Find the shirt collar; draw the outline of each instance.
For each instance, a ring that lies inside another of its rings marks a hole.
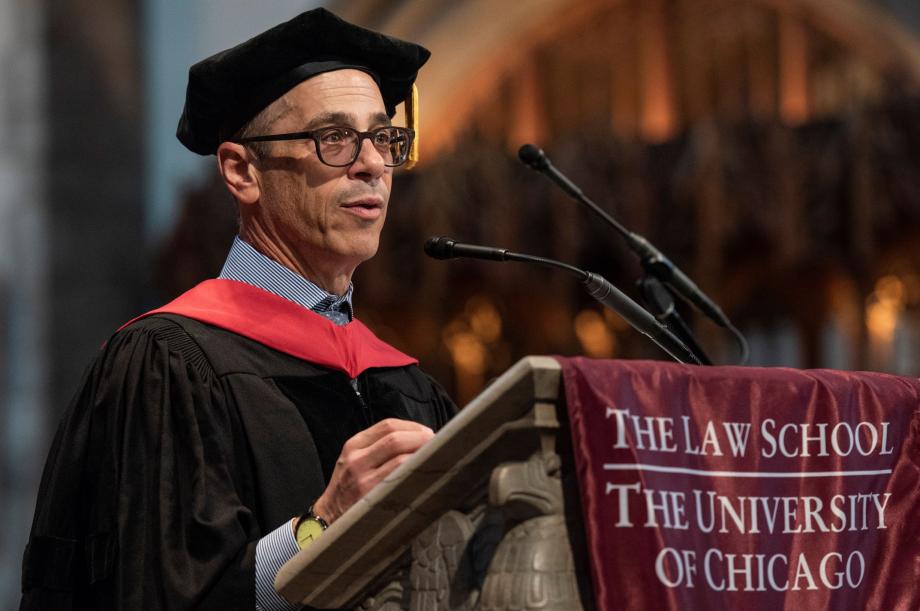
[[[353,309],[352,302],[353,286],[350,282],[346,293],[340,297],[326,291],[305,278],[259,252],[237,235],[234,240],[223,267],[218,278],[239,281],[262,289],[289,300],[317,313],[323,314],[329,312],[342,311],[347,315],[349,322],[353,317]]]

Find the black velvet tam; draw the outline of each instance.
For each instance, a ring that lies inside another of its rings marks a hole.
[[[263,109],[299,83],[318,74],[344,68],[358,68],[372,75],[380,88],[387,112],[392,117],[398,104],[409,96],[419,69],[428,59],[430,52],[423,47],[348,23],[325,9],[319,8],[304,13],[241,44],[202,60],[190,68],[185,105],[177,130],[177,137],[189,150],[202,155],[214,154],[220,142],[230,137]]]

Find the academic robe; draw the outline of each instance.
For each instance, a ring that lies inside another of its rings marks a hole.
[[[306,510],[325,488],[343,444],[357,432],[386,417],[413,420],[438,430],[457,409],[443,390],[408,358],[366,333],[356,342],[319,316],[258,289],[230,281],[210,281],[213,295],[174,310],[168,308],[123,327],[102,349],[59,426],[43,474],[34,521],[24,560],[22,610],[254,609],[254,564],[256,545],[262,536]],[[340,328],[361,331],[360,322]],[[305,320],[311,332],[297,334]],[[358,393],[349,380],[356,375]]]

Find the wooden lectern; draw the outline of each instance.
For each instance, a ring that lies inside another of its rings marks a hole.
[[[283,566],[274,585],[285,599],[318,608],[354,608],[382,611],[538,609],[568,611],[593,607],[585,556],[580,510],[571,463],[570,439],[565,423],[560,365],[550,357],[529,357],[518,362],[458,414],[431,441],[340,518],[319,539]]]

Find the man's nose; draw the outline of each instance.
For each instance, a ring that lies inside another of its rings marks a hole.
[[[353,164],[349,167],[349,173],[358,176],[365,175],[371,178],[379,178],[386,170],[384,159],[382,155],[373,144],[370,138],[362,138],[360,143],[358,156]]]

